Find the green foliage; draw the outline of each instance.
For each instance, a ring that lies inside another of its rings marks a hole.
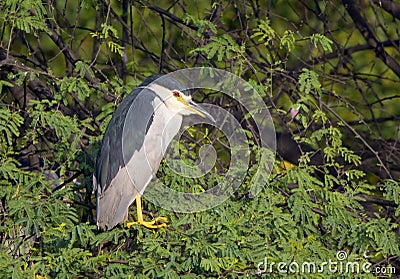
[[[116,104],[112,102],[105,105],[101,108],[102,112],[97,115],[96,120],[100,122],[101,122],[100,130],[103,134],[104,133],[110,120],[111,120],[112,116],[113,113],[116,108]]]
[[[7,144],[10,145],[12,144],[12,139],[15,135],[17,137],[20,135],[19,128],[23,123],[24,118],[20,116],[18,112],[11,112],[8,108],[4,107],[0,107],[0,132],[3,135],[1,139],[5,139]]]
[[[284,47],[286,47],[290,53],[295,47],[295,36],[293,32],[294,31],[289,30],[285,30],[285,31],[281,39],[281,48]]]
[[[222,36],[218,37],[211,37],[211,42],[203,47],[194,49],[191,53],[199,52],[207,54],[207,59],[213,59],[216,55],[217,61],[222,61],[223,58],[230,59],[236,59],[243,54],[244,48],[238,45],[236,41],[234,41],[232,37],[227,34],[223,34]]]
[[[87,72],[91,77],[94,77],[95,76],[93,70],[90,68],[91,67],[82,61],[78,61],[75,63],[75,67],[74,71],[78,73],[81,78],[85,78],[84,77]],[[70,90],[73,91],[75,90]]]
[[[396,217],[400,216],[400,186],[398,182],[393,180],[384,180],[381,186],[382,191],[383,189],[384,191],[383,195],[386,199],[394,201],[397,206],[397,208],[395,214]]]
[[[67,105],[69,100],[68,101],[67,95],[71,92],[75,92],[77,96],[77,98],[81,101],[85,100],[85,98],[89,96],[91,92],[88,86],[88,85],[83,78],[69,77],[65,77],[58,82],[58,83],[60,90],[62,93],[58,95],[55,96],[57,99],[63,101],[64,104]],[[80,67],[79,66],[80,75],[82,74],[82,70],[86,72],[86,68]]]
[[[307,69],[303,67],[302,72],[299,76],[299,83],[300,87],[299,89],[306,94],[310,94],[311,89],[314,89],[317,93],[321,94],[321,84],[318,79],[318,74],[312,70]]]
[[[4,80],[0,80],[0,92],[2,91],[4,86],[11,87],[13,86],[13,84],[9,82]]]
[[[213,23],[208,20],[203,20],[195,17],[189,14],[185,14],[184,18],[183,19],[186,24],[191,23],[193,23],[198,29],[196,33],[197,37],[202,38],[203,38],[203,34],[208,31],[210,31],[214,33],[218,33],[217,32],[216,26]]]
[[[41,0],[26,0],[22,1],[14,0],[5,0],[2,6],[2,11],[0,19],[4,22],[7,22],[13,28],[17,28],[27,33],[31,33],[38,30],[49,32],[46,23],[47,12]]]
[[[315,47],[318,47],[318,45],[321,45],[324,51],[331,52],[332,52],[332,46],[333,42],[328,38],[325,36],[321,34],[312,34],[310,38],[311,42],[313,43]]]
[[[271,27],[270,22],[268,19],[266,20],[261,20],[260,23],[256,29],[254,29],[254,34],[253,32],[252,38],[259,37],[258,40],[258,42],[263,42],[261,43],[267,44],[274,39],[275,39],[276,35],[276,34],[275,30]],[[286,36],[285,41],[287,41],[288,36],[287,36]],[[286,33],[286,35],[287,35],[290,33]]]
[[[107,41],[107,45],[109,48],[111,52],[118,53],[121,57],[123,54],[124,50],[123,46],[122,46],[114,41],[113,40],[114,38],[118,38],[118,31],[113,27],[109,25],[102,23],[101,26],[101,32],[91,32],[92,37],[96,37],[102,40],[103,40]]]

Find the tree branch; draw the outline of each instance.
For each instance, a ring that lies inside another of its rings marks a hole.
[[[337,113],[332,109],[325,103],[321,101],[321,104],[331,113],[338,119],[354,134],[356,138],[359,138],[366,148],[374,155],[385,172],[389,178],[393,179],[393,178],[390,172],[380,157],[379,152],[374,149],[354,128],[350,125]]]
[[[395,3],[393,0],[373,0],[373,2],[395,17],[395,18],[400,19],[400,5]]]
[[[160,14],[165,15],[168,20],[172,23],[176,25],[179,23],[188,27],[196,31],[198,30],[198,27],[190,23],[187,23],[185,22],[180,18],[163,9],[158,6],[153,5],[146,1],[141,1],[144,5],[150,9],[155,11]]]
[[[400,78],[400,66],[385,50],[382,44],[377,40],[367,24],[359,13],[359,9],[355,6],[353,1],[349,0],[342,0],[342,2],[348,12],[354,23],[357,28],[364,37],[369,45],[374,49],[377,56],[379,58]]]
[[[311,60],[304,62],[308,65],[313,65],[328,61],[332,59],[337,58],[342,55],[346,56],[350,56],[354,53],[360,51],[374,49],[370,44],[364,44],[362,45],[358,45],[346,48],[339,51],[330,53],[325,55],[313,58]],[[396,40],[390,40],[383,42],[379,43],[384,47],[389,47],[393,45],[394,44],[400,44],[400,40],[398,39]]]

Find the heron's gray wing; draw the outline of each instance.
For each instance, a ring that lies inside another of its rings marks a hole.
[[[103,138],[102,146],[96,161],[95,175],[100,192],[104,192],[109,186],[112,180],[116,175],[121,167],[122,169],[132,156],[134,152],[140,149],[143,144],[146,131],[147,132],[152,121],[154,108],[153,105],[154,99],[159,97],[151,90],[146,88],[137,88],[124,99],[114,113],[112,118],[109,123]],[[129,111],[129,120],[127,118]]]
[[[154,109],[154,100],[159,97],[151,90],[147,88],[139,87],[125,98],[114,113],[112,118],[106,130],[96,163],[93,182],[97,197],[97,224],[104,229],[108,229],[125,220],[129,206],[139,192],[134,186],[125,167],[135,152],[140,150],[144,143],[145,136],[152,122]]]

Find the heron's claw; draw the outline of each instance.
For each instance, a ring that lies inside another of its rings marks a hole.
[[[139,194],[136,198],[137,210],[137,220],[139,221],[134,222],[130,222],[126,224],[129,229],[132,225],[137,224],[145,226],[146,228],[155,229],[165,227],[168,225],[166,224],[168,220],[166,217],[157,217],[155,218],[151,221],[144,221],[142,212],[141,197]],[[159,221],[163,222],[159,224]]]
[[[168,225],[166,224],[168,220],[166,217],[157,217],[152,220],[153,221],[148,221],[140,220],[136,222],[129,222],[128,221],[127,226],[129,229],[132,225],[137,224],[142,225],[147,228],[151,229],[155,229],[165,227]],[[159,221],[162,221],[162,223],[159,223]]]

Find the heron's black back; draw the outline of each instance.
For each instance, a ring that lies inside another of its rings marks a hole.
[[[152,90],[142,87],[138,87],[133,91],[123,100],[114,113],[112,118],[109,123],[103,138],[101,148],[97,157],[94,174],[97,182],[95,186],[99,187],[100,192],[104,192],[118,172],[120,168],[124,167],[125,165],[133,155],[135,151],[139,151],[143,144],[145,136],[153,120],[153,113],[154,109],[153,105],[154,99],[159,97]],[[141,86],[144,86],[152,82],[154,79],[148,82],[149,77]],[[127,119],[129,112],[131,119]],[[132,104],[134,106],[130,112]],[[125,141],[122,140],[125,135]]]

